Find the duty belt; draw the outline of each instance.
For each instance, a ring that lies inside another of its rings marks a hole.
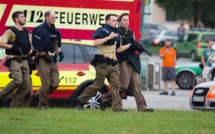
[[[50,53],[52,52],[48,51],[48,55],[52,56],[53,58],[55,55],[55,53]],[[37,53],[37,55],[44,56],[41,54]]]
[[[21,58],[26,59],[27,55],[6,55],[7,60],[8,59]]]

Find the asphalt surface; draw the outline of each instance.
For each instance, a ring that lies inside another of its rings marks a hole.
[[[156,109],[167,110],[183,110],[188,111],[193,110],[190,108],[189,101],[189,95],[191,91],[192,90],[182,90],[176,89],[176,96],[171,96],[171,90],[169,90],[169,95],[159,95],[159,92],[161,91],[142,91],[143,96],[144,95],[147,105],[148,108],[154,108],[156,111]],[[123,100],[123,108],[130,109],[135,109],[137,108],[135,98],[133,97],[127,97],[127,99]]]
[[[177,110],[185,110],[189,111],[193,109],[190,108],[189,101],[189,96],[191,92],[191,90],[182,90],[177,87],[179,86],[176,86],[176,96],[172,96],[170,95],[172,90],[171,87],[171,83],[168,84],[169,95],[159,95],[159,91],[160,92],[164,89],[162,80],[160,80],[161,85],[160,86],[160,90],[158,90],[158,87],[153,91],[142,91],[143,94],[146,100],[148,108],[160,109]],[[128,97],[127,100],[123,100],[123,107],[129,109],[136,109],[136,105],[135,98],[133,97]],[[160,63],[162,66],[162,61],[159,57],[159,55],[154,55],[149,59],[149,63]],[[177,64],[181,64],[193,62],[188,58],[180,58],[177,60]],[[154,87],[156,88],[156,86]]]

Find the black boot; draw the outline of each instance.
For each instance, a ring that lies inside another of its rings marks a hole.
[[[3,100],[0,100],[0,107],[3,107]]]
[[[37,107],[39,102],[39,100],[38,95],[37,97],[34,93],[32,96],[32,100],[31,100],[34,107]]]
[[[148,108],[143,111],[145,112],[153,112],[155,110],[152,108]]]
[[[101,96],[100,103],[100,109],[103,111],[107,110],[106,109],[106,105],[104,105],[102,101],[102,97]]]
[[[77,106],[78,111],[79,110],[83,110],[83,106],[85,105],[81,103],[79,99],[79,97],[76,98]]]

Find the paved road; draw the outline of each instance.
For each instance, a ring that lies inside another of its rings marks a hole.
[[[159,92],[161,91],[142,91],[143,94],[146,100],[147,104],[149,108],[159,109],[178,110],[184,110],[188,111],[193,110],[190,108],[189,101],[189,95],[191,91],[192,90],[178,90],[180,89],[176,90],[176,96],[164,95],[159,95]],[[129,109],[136,109],[136,103],[134,97],[129,97],[125,100],[123,100],[123,107]]]
[[[191,91],[192,90],[182,90],[177,87],[179,86],[176,86],[176,96],[169,96],[171,95],[166,96],[158,95],[160,94],[158,93],[162,91],[143,91],[142,92],[146,100],[148,107],[151,107],[155,109],[163,109],[182,110],[193,110],[190,108],[189,101],[189,95]],[[124,108],[131,109],[136,109],[136,103],[134,97],[128,97],[128,99],[127,100],[123,100],[123,104]],[[160,63],[162,66],[162,61],[159,57],[159,55],[153,55],[149,60],[150,63]],[[177,60],[177,64],[189,63],[192,62],[189,58],[179,58],[179,60]],[[170,82],[168,86],[169,91],[169,95],[171,92],[171,86]],[[161,89],[159,90],[163,90],[163,83],[161,80]]]

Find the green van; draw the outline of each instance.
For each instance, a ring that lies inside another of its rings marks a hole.
[[[203,30],[198,31],[194,30],[196,31],[191,30],[193,31],[189,31],[182,35],[179,39],[173,46],[177,53],[177,58],[184,57],[190,57],[192,61],[195,61],[200,60],[203,49],[207,48],[208,44],[207,41],[210,40],[214,40],[215,42],[215,31],[201,31]]]

